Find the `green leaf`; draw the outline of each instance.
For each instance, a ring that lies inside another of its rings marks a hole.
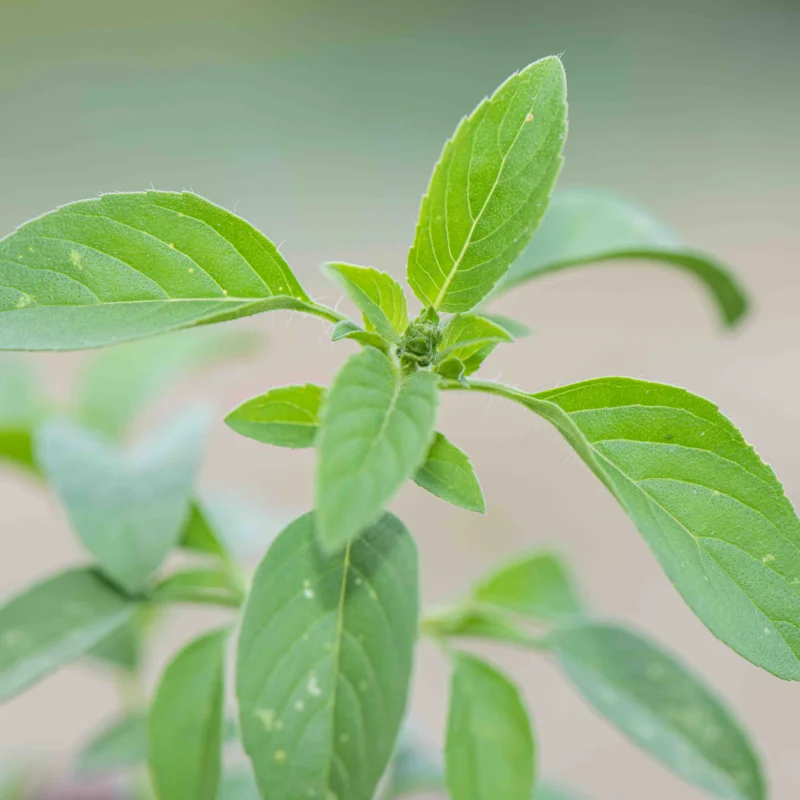
[[[526,245],[541,220],[560,169],[566,128],[566,81],[562,64],[556,56],[535,62],[506,81],[491,98],[483,101],[470,117],[464,119],[443,151],[423,200],[414,243],[408,258],[408,283],[423,304],[447,312],[465,312],[477,305],[492,289]]]
[[[112,438],[122,438],[144,406],[159,396],[172,383],[176,383],[191,372],[219,361],[247,354],[254,350],[256,339],[250,332],[227,328],[200,328],[150,340],[132,342],[103,350],[89,362],[82,374],[78,388],[76,415],[81,422]]]
[[[105,574],[130,593],[138,592],[179,540],[189,515],[193,490],[200,463],[208,420],[206,413],[196,410],[186,414],[153,439],[143,442],[130,452],[119,451],[94,433],[69,422],[48,422],[38,431],[36,446],[37,458],[50,484],[61,499],[73,528]]]
[[[237,609],[243,602],[243,589],[227,565],[221,564],[213,567],[186,569],[169,575],[153,589],[152,600],[157,603],[204,603],[230,606]]]
[[[428,791],[445,790],[444,765],[439,752],[423,739],[405,727],[401,732],[398,742],[397,749],[389,771],[389,779],[387,789],[383,797],[387,800]]]
[[[149,718],[149,758],[150,770],[157,796],[163,800],[216,800],[220,779],[222,754],[224,685],[224,660],[228,631],[223,629],[197,639],[180,652],[167,668],[159,685]]]
[[[40,384],[38,374],[27,359],[20,357],[5,357],[0,360],[0,459],[34,472],[38,471],[33,457],[32,438],[33,430],[45,413],[47,405],[44,392]]]
[[[453,800],[530,800],[534,785],[534,745],[530,722],[518,689],[502,673],[475,657],[458,652],[454,657],[454,669],[451,682],[451,697],[447,725],[445,756],[447,785]]]
[[[339,316],[310,301],[273,243],[245,221],[195,194],[153,192],[116,194],[70,204],[27,223],[0,243],[0,349],[63,350],[95,347],[206,323],[228,320],[268,310],[287,309],[300,310],[337,321]]]
[[[62,573],[32,587],[8,601],[0,609],[0,699],[7,699],[70,661],[78,658],[131,619],[137,608],[137,603],[124,597],[93,569],[78,569]]]
[[[420,370],[405,377],[384,354],[373,348],[368,348],[349,359],[334,381],[323,411],[323,420],[318,441],[319,450],[316,490],[320,542],[330,551],[342,547],[378,518],[384,505],[408,478],[412,477],[422,464],[432,439],[438,399],[438,377],[430,372]]]
[[[147,716],[136,714],[130,714],[117,719],[93,738],[80,752],[76,769],[79,773],[88,774],[128,770],[146,762],[148,753]]]
[[[625,378],[602,378],[532,395],[488,382],[472,381],[471,388],[510,397],[551,422],[621,503],[688,604],[714,634],[748,660],[784,679],[800,680],[800,522],[773,471],[763,463],[734,426],[712,403],[678,388]]]
[[[654,262],[684,270],[703,282],[717,304],[724,323],[734,325],[747,313],[749,304],[746,293],[729,269],[711,256],[686,247],[663,225],[643,210],[619,198],[589,191],[571,191],[554,198],[534,242],[524,256],[515,263],[498,289],[498,294],[538,276],[574,266],[621,259]]]
[[[397,343],[409,324],[407,304],[402,287],[388,274],[370,267],[362,267],[340,263],[327,263],[327,267],[341,283],[350,297],[362,312],[368,330],[376,332],[385,341]]]
[[[418,571],[416,546],[401,521],[387,513],[340,553],[326,556],[318,547],[314,514],[306,514],[291,524],[275,540],[256,573],[243,616],[237,661],[237,684],[243,741],[253,763],[262,795],[273,800],[297,800],[305,797],[369,800],[390,759],[405,710],[418,623]]]
[[[494,606],[538,620],[555,621],[579,615],[582,611],[582,605],[579,599],[571,576],[562,560],[553,553],[534,552],[527,554],[496,570],[476,585],[472,593],[472,598],[475,602]]]
[[[318,430],[320,409],[324,400],[325,388],[311,384],[277,388],[249,400],[230,413],[225,419],[226,424],[237,433],[267,444],[292,448],[303,448],[312,447]]]
[[[456,358],[447,358],[440,364],[435,367],[435,372],[440,375],[445,379],[458,381],[467,387],[465,366],[463,362]]]
[[[586,622],[550,633],[549,642],[567,676],[591,705],[636,744],[686,780],[716,795],[733,800],[764,800],[766,792],[759,762],[747,737],[721,701],[697,678],[671,656],[637,635],[617,626]]]
[[[351,320],[346,319],[340,321],[334,326],[331,337],[334,342],[344,339],[351,339],[365,346],[371,346],[381,350],[386,351],[386,342],[376,334],[364,330]]]
[[[455,357],[466,363],[477,353],[489,345],[494,346],[501,342],[513,342],[514,338],[505,328],[490,320],[474,314],[458,314],[451,318],[443,332],[443,337],[440,347],[440,358]]]
[[[470,511],[485,513],[485,502],[481,488],[468,456],[453,444],[442,434],[437,432],[428,452],[427,458],[414,477],[414,481],[420,486],[443,500]]]

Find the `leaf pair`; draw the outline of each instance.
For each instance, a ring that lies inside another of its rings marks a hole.
[[[317,504],[321,541],[331,550],[339,548],[373,521],[390,498],[409,477],[434,494],[470,510],[484,511],[483,496],[467,456],[433,428],[438,400],[437,378],[432,372],[420,371],[405,376],[382,352],[369,347],[349,359],[328,392],[314,385],[278,388],[249,401],[226,417],[227,424],[238,432],[262,442],[289,447],[318,446]]]
[[[427,629],[440,636],[489,637],[552,653],[568,678],[595,709],[635,743],[686,780],[720,797],[744,800],[763,800],[765,789],[759,761],[741,727],[711,690],[673,657],[639,635],[619,626],[582,619],[569,574],[551,554],[532,554],[496,571],[477,585],[464,605],[475,613],[444,613],[427,622]],[[523,799],[530,781],[533,746],[528,744],[526,718],[518,694],[505,676],[473,657],[460,654],[455,657],[447,754],[448,784],[454,800],[492,797],[490,789],[501,781],[514,782],[504,797]],[[520,625],[526,620],[558,623],[542,640],[524,636]],[[511,741],[526,742],[524,753],[512,757]],[[491,742],[505,742],[494,754]],[[488,623],[502,619],[505,627]],[[484,781],[486,787],[482,794],[477,788]],[[484,763],[481,754],[493,753]]]

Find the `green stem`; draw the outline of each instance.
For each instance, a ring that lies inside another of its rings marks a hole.
[[[349,320],[348,317],[323,304],[317,303],[308,299],[305,303],[307,313],[314,315],[331,322],[336,323]]]

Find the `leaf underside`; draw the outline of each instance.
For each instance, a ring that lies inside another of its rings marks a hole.
[[[499,294],[539,276],[575,266],[594,264],[619,259],[651,262],[684,270],[703,283],[716,303],[724,323],[731,326],[739,322],[749,309],[747,294],[733,273],[724,265],[705,253],[686,247],[663,225],[640,208],[616,197],[589,191],[574,190],[554,197],[534,241],[528,249],[513,265],[497,290]]]
[[[69,662],[81,656],[130,620],[136,612],[138,604],[122,596],[94,570],[83,568],[62,573],[33,586],[0,607],[0,700],[5,700]]]
[[[614,625],[585,622],[550,633],[548,640],[565,672],[589,703],[638,745],[686,780],[721,797],[742,800],[764,800],[765,789],[758,758],[738,723],[709,689],[672,657],[638,635]]]
[[[405,709],[418,622],[417,552],[412,538],[401,522],[388,513],[342,552],[327,557],[317,546],[314,514],[306,514],[287,527],[274,542],[255,575],[252,591],[244,611],[237,663],[237,685],[243,742],[252,760],[261,792],[272,800],[295,800],[309,796],[337,800],[370,800],[392,754]]]
[[[115,194],[70,204],[25,224],[0,242],[0,349],[35,350],[62,350],[95,347],[204,323],[240,317],[270,309],[303,309],[309,300],[274,244],[245,221],[195,194],[154,192]]]

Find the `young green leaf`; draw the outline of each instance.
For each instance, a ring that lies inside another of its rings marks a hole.
[[[567,676],[591,705],[639,746],[686,780],[718,796],[732,800],[764,800],[766,792],[758,758],[742,729],[717,697],[702,682],[668,654],[632,632],[613,625],[584,622],[550,633],[549,642]]]
[[[360,353],[351,356],[334,381],[324,407],[322,425],[319,435],[316,492],[320,541],[329,552],[342,547],[378,517],[384,505],[408,478],[412,477],[422,464],[432,439],[438,399],[438,380],[435,374],[423,370],[404,376],[391,360],[374,348],[367,348]]]
[[[475,657],[458,652],[454,657],[454,669],[451,682],[451,695],[447,726],[445,755],[447,787],[453,800],[531,800],[534,784],[534,744],[530,721],[518,689],[502,673]]]
[[[243,603],[243,588],[228,566],[223,563],[212,567],[190,569],[179,571],[168,576],[155,587],[152,594],[152,601],[158,603],[204,603],[229,606],[237,609]]]
[[[418,572],[416,546],[401,521],[387,513],[357,540],[335,555],[325,555],[318,547],[314,514],[306,514],[291,524],[275,540],[256,573],[243,616],[237,662],[237,685],[243,742],[253,763],[261,793],[272,800],[296,800],[307,797],[369,800],[390,759],[405,710],[418,623]]]
[[[85,653],[131,619],[139,604],[121,595],[93,569],[77,569],[62,573],[33,586],[5,603],[0,609],[0,700],[4,700]]]
[[[456,358],[448,358],[434,368],[436,373],[448,380],[454,380],[463,384],[465,388],[468,386],[466,379],[466,370],[463,362]]]
[[[538,620],[556,621],[579,615],[582,609],[572,578],[564,562],[556,554],[535,552],[521,557],[493,572],[474,587],[471,597],[475,602],[494,606]]]
[[[561,165],[566,126],[566,82],[563,67],[557,56],[535,62],[506,81],[491,98],[484,100],[470,117],[464,119],[444,149],[422,204],[415,240],[408,259],[408,281],[421,303],[446,312],[468,312],[490,292],[531,238],[544,213]]]
[[[588,191],[571,191],[554,198],[531,247],[514,265],[498,288],[498,294],[538,276],[575,266],[621,259],[654,262],[684,270],[704,283],[717,304],[724,323],[732,326],[747,313],[749,304],[746,293],[730,270],[715,259],[701,252],[685,247],[665,226],[641,209],[615,197]]]
[[[453,444],[442,434],[437,432],[431,445],[425,461],[414,476],[414,480],[418,485],[440,498],[464,509],[485,514],[485,502],[481,488],[468,456]]]
[[[473,381],[470,386],[517,401],[552,423],[623,506],[688,604],[714,634],[748,660],[784,679],[800,681],[800,587],[800,522],[773,471],[761,460],[735,427],[712,403],[678,388],[626,378],[600,378],[533,395],[489,382]]]
[[[371,346],[386,352],[387,345],[385,341],[375,333],[366,331],[350,320],[346,319],[337,323],[334,327],[331,336],[332,341],[336,342],[345,339],[351,339],[365,346]]]
[[[452,317],[443,331],[443,337],[440,347],[440,358],[455,357],[466,363],[473,356],[488,345],[494,346],[502,342],[511,342],[515,339],[504,327],[486,318],[473,314],[459,314]]]
[[[330,263],[326,266],[342,284],[350,297],[362,312],[367,329],[376,332],[384,341],[397,343],[409,324],[406,298],[401,286],[388,274],[370,267],[362,267],[340,263]]]
[[[224,660],[228,631],[223,629],[197,639],[180,652],[168,666],[161,680],[149,716],[149,764],[154,787],[160,800],[216,800],[220,779],[222,755],[224,686]]]
[[[269,310],[294,309],[338,321],[341,316],[310,301],[274,244],[248,223],[195,194],[154,192],[115,194],[70,204],[27,223],[0,243],[0,349],[63,350],[96,347],[204,323],[224,321]]]
[[[130,769],[145,763],[148,755],[147,717],[140,714],[130,714],[117,719],[93,738],[80,752],[76,768],[79,773],[86,774],[113,772]]]
[[[37,458],[50,484],[62,501],[73,528],[105,574],[130,593],[137,593],[179,540],[188,517],[208,423],[207,413],[196,410],[184,415],[156,437],[144,442],[129,453],[118,450],[94,433],[69,422],[48,422],[38,431],[36,445]]]
[[[0,362],[0,459],[33,472],[37,471],[32,449],[32,436],[34,428],[38,424],[46,410],[45,395],[32,364],[21,356],[4,357]]]
[[[325,394],[325,388],[310,384],[277,388],[251,399],[230,413],[225,419],[226,424],[237,433],[267,444],[292,448],[313,447],[319,424],[319,414]]]
[[[397,749],[389,771],[389,779],[385,793],[381,796],[382,800],[393,800],[404,796],[445,789],[444,764],[439,752],[423,739],[405,727],[401,732],[398,742]]]
[[[153,400],[169,386],[193,371],[220,361],[252,352],[257,341],[250,332],[226,328],[200,328],[153,339],[128,343],[104,350],[89,362],[81,377],[77,394],[76,417],[84,424],[112,438],[122,438],[144,406]]]

